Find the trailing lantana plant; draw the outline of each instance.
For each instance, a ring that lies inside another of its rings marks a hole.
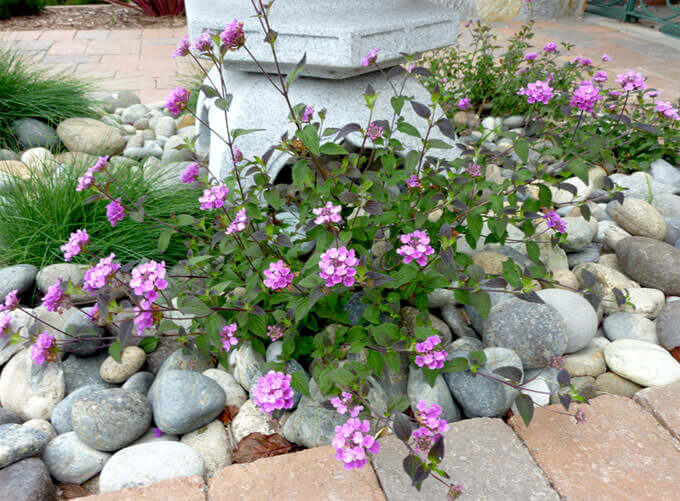
[[[380,448],[379,436],[389,430],[405,443],[406,453],[403,466],[417,489],[428,476],[447,486],[451,499],[462,492],[441,467],[447,424],[438,405],[420,400],[410,418],[408,396],[394,395],[383,410],[368,395],[369,382],[417,369],[431,386],[439,374],[464,371],[519,390],[515,408],[528,425],[535,407],[520,370],[512,366],[487,371],[485,351],[471,351],[467,358],[449,356],[440,333],[432,327],[428,314],[429,295],[439,288],[486,317],[490,307],[489,291],[504,292],[528,301],[543,302],[532,289],[537,284],[556,284],[542,262],[539,242],[556,244],[569,238],[548,184],[557,176],[577,175],[587,181],[584,159],[562,163],[559,171],[549,170],[539,161],[529,161],[530,137],[514,137],[514,161],[507,152],[489,152],[480,146],[459,144],[463,156],[448,162],[436,154],[458,142],[441,87],[433,87],[427,105],[399,92],[403,85],[391,85],[393,95],[380,95],[369,87],[363,97],[372,119],[334,129],[325,126],[323,103],[292,103],[288,93],[306,58],[287,77],[278,68],[266,77],[286,103],[294,135],[286,134],[262,156],[239,150],[238,138],[252,132],[230,128],[228,82],[220,81],[200,88],[224,112],[227,145],[233,170],[222,179],[197,155],[180,176],[181,182],[194,187],[203,218],[178,213],[162,221],[144,214],[144,201],[111,194],[116,181],[104,156],[80,178],[77,190],[93,190],[92,203],[107,203],[108,224],[116,225],[123,218],[165,227],[158,244],[162,251],[172,238],[183,238],[189,252],[186,260],[169,272],[164,262],[118,263],[114,254],[100,256],[86,231],[79,228],[63,246],[65,260],[86,258],[96,263],[86,271],[82,287],[61,280],[49,288],[42,301],[47,311],[60,312],[76,304],[75,298],[89,293],[96,305],[86,314],[116,334],[101,338],[117,361],[124,347],[134,343],[152,352],[161,336],[176,336],[228,368],[231,353],[247,346],[262,354],[270,342],[281,342],[280,358],[263,366],[262,375],[250,387],[252,401],[274,420],[302,395],[311,396],[309,378],[304,370],[290,370],[292,360],[305,360],[327,406],[348,417],[331,441],[344,468],[361,468]],[[64,346],[81,340],[45,322],[21,306],[14,290],[0,307],[0,336],[11,331],[10,311],[19,309],[34,319],[31,356],[37,365],[57,358]],[[234,50],[249,50],[241,21],[235,20],[221,34],[204,33],[191,44],[187,36],[181,40],[173,56],[192,57],[203,70],[206,59],[220,67]],[[462,248],[509,242],[525,245],[531,266],[505,260],[502,275],[489,275]],[[549,80],[517,89],[536,119],[543,116],[555,96]],[[583,402],[558,356],[550,364],[558,369],[559,399],[567,413],[581,423],[586,419],[581,408],[569,414],[571,402]],[[376,48],[365,57],[364,64],[384,73],[387,79],[430,78],[431,72],[414,64],[384,72]],[[293,181],[291,186],[274,185],[265,168],[274,149],[289,155]],[[573,106],[584,113],[574,133],[602,103],[589,83],[572,89]],[[276,33],[269,24],[269,4],[252,0],[255,16],[276,59]],[[174,116],[185,110],[189,94],[181,87],[168,97],[167,107]],[[488,169],[501,163],[513,167],[512,178],[487,177]],[[402,307],[413,306],[419,311],[414,326],[399,322]],[[390,99],[392,116],[375,117],[377,99]],[[641,92],[635,76],[621,76],[625,92]],[[350,133],[361,137],[361,147],[349,150],[345,140]],[[418,137],[421,147],[413,150],[403,143],[404,136]],[[418,123],[409,123],[402,112],[407,104],[418,117]],[[524,232],[521,240],[508,237],[510,224]],[[448,141],[432,138],[435,127]],[[589,288],[594,279],[584,272],[584,280]],[[596,296],[588,291],[586,297],[598,306]],[[611,193],[620,201],[621,193],[612,187]],[[577,202],[588,219],[587,205]],[[678,113],[665,108],[659,114]]]

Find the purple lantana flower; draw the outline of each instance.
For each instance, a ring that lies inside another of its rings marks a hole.
[[[375,48],[370,51],[369,52],[367,56],[363,58],[361,62],[362,66],[369,66],[374,63],[376,62],[378,55],[379,49]]]
[[[291,380],[291,376],[282,372],[270,370],[265,376],[260,377],[252,391],[251,397],[256,405],[266,414],[271,414],[276,410],[293,408],[294,402],[294,393],[290,385]]]

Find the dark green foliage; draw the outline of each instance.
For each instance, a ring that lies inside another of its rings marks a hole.
[[[0,0],[0,19],[5,19],[16,16],[31,15],[36,15],[40,14],[45,5],[45,0]]]

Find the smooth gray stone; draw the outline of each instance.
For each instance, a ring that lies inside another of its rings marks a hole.
[[[22,422],[19,416],[18,416],[13,412],[7,409],[0,407],[0,425],[11,424],[21,424]]]
[[[568,333],[567,326],[562,316],[557,309],[550,305],[534,303],[513,298],[493,307],[484,325],[483,339],[486,346],[504,347],[513,350],[520,358],[525,369],[543,367],[549,364],[552,356],[559,356],[564,353],[568,342]]]
[[[572,353],[585,348],[596,335],[599,321],[597,313],[590,303],[581,295],[571,291],[557,288],[551,288],[537,291],[538,296],[547,304],[556,309],[561,315],[567,327],[567,345],[565,349],[565,353]]]
[[[567,253],[572,252],[581,252],[585,250],[591,242],[594,236],[593,231],[589,224],[584,218],[579,216],[580,217],[565,217],[564,221],[567,225],[567,243],[560,243],[560,245]]]
[[[60,482],[81,484],[100,472],[106,462],[110,458],[111,454],[93,449],[80,441],[75,432],[68,432],[57,437],[48,444],[43,453],[42,458],[51,476]]]
[[[651,204],[664,216],[670,218],[680,218],[680,196],[672,194],[662,194],[653,198]]]
[[[123,389],[134,390],[146,395],[150,388],[155,378],[154,374],[147,372],[138,372],[134,374],[129,378],[125,382],[122,386]]]
[[[175,434],[184,434],[195,430],[207,424],[217,417],[223,410],[226,402],[225,391],[213,380],[194,371],[182,370],[168,370],[159,375],[150,391],[150,398],[153,404],[153,415],[157,427],[166,433]]]
[[[477,332],[481,334],[484,330],[484,320],[473,305],[465,305],[464,308],[465,312],[472,323],[472,328]],[[488,292],[491,304],[491,308],[515,297],[512,294],[501,292]],[[486,282],[487,281],[483,281],[482,285]]]
[[[133,104],[126,108],[122,114],[121,119],[123,123],[132,124],[137,120],[146,117],[150,112],[149,108],[143,104]]]
[[[674,194],[680,191],[679,187],[660,182],[647,173],[639,171],[629,175],[617,173],[609,176],[614,183],[625,189],[623,193],[625,197],[632,197],[647,200],[650,195],[650,191],[653,198],[663,194]]]
[[[0,468],[0,499],[10,501],[56,501],[56,491],[46,467],[42,461],[36,457],[32,457],[24,459],[4,468]]]
[[[567,257],[569,268],[572,268],[580,264],[588,262],[593,262],[598,263],[600,255],[600,250],[601,246],[597,244],[587,246],[583,251],[572,253],[568,253]]]
[[[105,111],[112,113],[119,108],[128,108],[134,104],[138,104],[141,102],[138,96],[131,91],[125,90],[120,91],[103,93],[97,97]]]
[[[645,237],[628,237],[619,242],[615,250],[617,257],[622,269],[629,277],[638,282],[643,286],[662,290],[666,295],[680,295],[680,250],[660,241]]]
[[[499,417],[506,413],[514,401],[519,391],[516,389],[478,374],[474,375],[469,371],[455,373],[446,373],[444,377],[453,396],[462,407],[466,417]],[[477,371],[491,375],[496,368],[507,366],[512,366],[522,371],[522,364],[517,354],[510,350],[503,348],[485,348],[484,352],[487,357],[487,363]],[[450,353],[449,360],[459,357],[469,358],[469,351],[460,350]],[[497,374],[493,377],[500,378]]]
[[[77,400],[73,405],[71,414],[73,428],[82,442],[96,450],[105,451],[116,451],[130,444],[146,432],[151,423],[152,417],[151,406],[146,397],[138,392],[116,388],[98,391]]]
[[[104,381],[100,376],[100,367],[103,362],[108,356],[107,352],[103,352],[90,357],[83,357],[72,354],[62,363],[66,388],[66,394],[68,395],[77,389],[84,386],[91,385],[99,385],[108,388],[112,388],[116,386]]]
[[[407,392],[407,396],[409,397],[411,409],[415,415],[417,412],[417,406],[420,401],[425,401],[428,405],[435,404],[439,405],[442,410],[441,419],[445,419],[447,423],[458,421],[462,418],[460,409],[456,404],[453,398],[444,378],[441,374],[437,375],[435,379],[434,386],[430,386],[426,380],[421,369],[410,365]]]
[[[100,492],[104,493],[119,490],[130,487],[149,485],[166,479],[189,476],[203,476],[205,472],[204,461],[198,452],[191,447],[182,443],[173,441],[160,441],[131,446],[119,451],[111,457],[102,470],[99,481]]]
[[[4,302],[5,296],[14,289],[18,289],[18,295],[20,295],[28,290],[33,284],[38,270],[35,266],[26,264],[20,264],[0,269],[0,302]]]
[[[650,173],[657,181],[672,185],[680,185],[680,170],[672,165],[664,159],[655,159],[650,165]]]
[[[74,353],[80,356],[86,356],[94,354],[103,345],[104,341],[99,339],[94,339],[90,340],[87,338],[100,338],[106,336],[106,332],[104,328],[95,325],[89,316],[80,310],[74,310],[68,317],[64,326],[64,331],[71,336],[67,336],[62,334],[61,338],[70,341],[78,337],[78,341],[63,344],[61,350],[67,353]]]
[[[13,152],[10,150],[0,148],[0,161],[11,160],[20,160],[18,156]]]
[[[334,410],[324,408],[314,403],[307,405],[302,405],[289,416],[284,425],[282,431],[283,436],[289,441],[309,448],[330,445],[335,434],[335,427],[343,425],[347,420],[347,416],[341,415]]]
[[[215,366],[210,357],[199,353],[195,347],[187,345],[174,351],[163,363],[157,373],[158,377],[164,372],[170,370],[189,370],[199,372],[206,370]]]
[[[44,448],[47,443],[48,437],[46,433],[32,428],[22,426],[18,424],[5,424],[0,426],[0,469],[23,459],[40,453]]]
[[[445,305],[440,309],[442,318],[448,325],[455,336],[459,338],[462,337],[477,337],[477,333],[468,325],[463,315],[462,310],[452,305]]]
[[[265,361],[264,357],[253,349],[250,343],[242,343],[230,352],[228,360],[229,364],[229,370],[233,375],[235,379],[243,388],[248,389],[251,385],[254,378],[256,377]]]
[[[606,317],[603,323],[603,329],[607,338],[611,341],[619,339],[635,339],[648,342],[655,344],[659,344],[659,340],[657,334],[657,329],[653,321],[640,314],[625,312],[617,312]]]
[[[71,411],[74,404],[77,400],[100,390],[106,389],[106,387],[101,385],[87,385],[77,389],[68,395],[56,406],[51,415],[50,421],[59,435],[73,431],[71,416]]]
[[[23,151],[34,147],[43,147],[49,149],[55,149],[59,144],[59,139],[54,128],[42,121],[32,118],[22,118],[13,122],[11,126],[12,131],[17,140],[19,146]]]
[[[657,334],[659,341],[665,348],[670,350],[680,346],[680,301],[672,301],[665,305],[656,319],[656,324]]]

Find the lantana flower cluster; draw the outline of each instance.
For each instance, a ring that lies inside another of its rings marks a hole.
[[[45,362],[50,355],[50,351],[55,347],[56,341],[56,337],[45,331],[38,336],[31,348],[30,358],[33,360],[36,365],[40,365]]]
[[[330,402],[339,414],[343,415],[349,413],[350,417],[354,418],[358,417],[361,412],[364,408],[362,405],[351,405],[354,397],[353,397],[352,393],[346,392],[342,392],[341,396],[337,397],[337,396],[330,399]]]
[[[338,248],[332,247],[327,250],[321,255],[319,263],[319,276],[325,280],[327,287],[333,287],[341,283],[349,288],[355,283],[356,267],[359,262],[353,249],[348,249],[344,246]]]
[[[108,167],[109,160],[109,156],[103,156],[99,157],[95,164],[87,170],[83,176],[79,177],[77,182],[76,191],[82,191],[90,188],[95,182],[94,174],[97,172],[100,172],[104,170]]]
[[[62,310],[62,303],[64,299],[64,283],[60,277],[56,282],[49,287],[47,292],[43,298],[43,304],[48,311],[53,312],[57,312]]]
[[[252,391],[251,397],[256,405],[265,413],[271,415],[275,410],[288,409],[292,408],[294,404],[294,393],[290,385],[292,379],[290,375],[282,372],[271,370],[264,376],[260,377]]]
[[[562,218],[553,210],[551,210],[544,214],[543,217],[546,222],[546,225],[551,228],[560,233],[566,233],[566,224]]]
[[[86,230],[80,229],[75,232],[71,233],[70,237],[67,243],[63,244],[60,249],[64,252],[64,259],[68,262],[74,257],[81,253],[89,241],[89,236]]]
[[[599,94],[599,89],[590,81],[582,81],[573,93],[569,105],[577,108],[583,112],[592,113],[597,102],[602,99],[602,95]]]
[[[435,404],[428,405],[424,400],[420,400],[417,405],[417,420],[422,426],[413,431],[412,436],[414,440],[416,448],[427,453],[432,446],[450,427],[445,420],[440,418],[442,413],[442,409],[439,405]]]
[[[271,263],[268,269],[264,271],[265,278],[264,283],[267,287],[275,291],[286,289],[293,283],[294,276],[289,267],[281,260]]]
[[[332,445],[336,450],[335,458],[343,463],[346,470],[350,470],[356,468],[362,468],[367,462],[367,452],[376,455],[380,450],[380,445],[370,433],[370,424],[368,420],[362,420],[354,417],[349,419],[346,423],[341,426],[335,426],[335,435],[332,441]]]
[[[201,210],[207,210],[216,209],[224,207],[227,193],[228,194],[229,190],[227,186],[223,184],[220,184],[204,190],[203,194],[199,199]]]
[[[421,267],[427,265],[427,256],[434,254],[434,250],[430,245],[430,237],[423,231],[417,230],[413,232],[399,236],[400,241],[403,245],[398,248],[396,252],[403,257],[404,264],[407,264],[415,260]]]
[[[100,289],[105,287],[110,279],[121,266],[119,263],[113,261],[116,255],[112,252],[109,256],[100,259],[96,265],[87,270],[84,276],[83,289],[91,294],[95,294]]]
[[[415,360],[416,365],[420,367],[426,367],[432,370],[441,369],[446,361],[448,354],[446,350],[441,345],[441,339],[438,335],[433,335],[428,337],[425,341],[415,344],[415,348],[417,353]]]
[[[247,225],[248,220],[246,214],[246,210],[241,208],[236,214],[234,218],[229,225],[225,231],[226,234],[231,235],[229,234],[239,233],[245,230]]]
[[[327,202],[325,206],[317,208],[312,209],[313,214],[317,216],[314,221],[315,224],[320,225],[333,223],[334,224],[338,223],[342,221],[342,217],[340,214],[341,210],[341,206],[336,206],[331,202]]]
[[[222,327],[220,334],[223,349],[230,353],[232,347],[237,345],[239,341],[236,336],[237,326],[236,322]]]
[[[541,102],[547,105],[554,95],[554,90],[547,81],[539,80],[529,84],[525,87],[521,87],[517,94],[526,96],[529,104]]]

